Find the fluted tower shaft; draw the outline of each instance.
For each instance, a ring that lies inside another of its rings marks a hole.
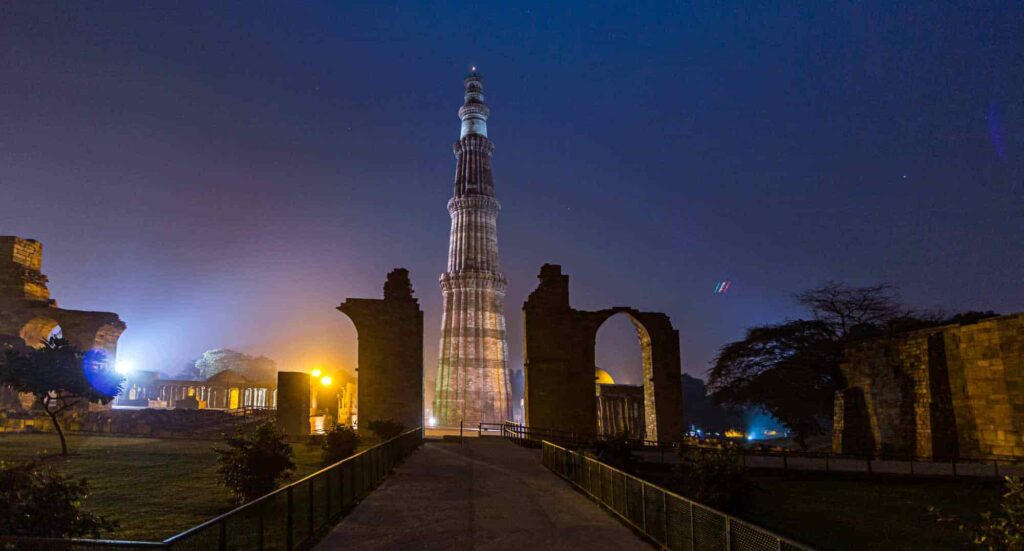
[[[465,101],[458,114],[462,121],[460,139],[454,146],[456,165],[454,197],[448,201],[448,211],[452,219],[447,270],[439,277],[444,304],[436,390],[433,408],[435,419],[443,426],[475,426],[481,422],[500,422],[511,417],[506,329],[504,306],[506,279],[499,269],[496,222],[500,206],[495,198],[491,161],[494,147],[487,136],[487,120],[490,113],[482,95],[482,81],[475,72],[465,80]]]

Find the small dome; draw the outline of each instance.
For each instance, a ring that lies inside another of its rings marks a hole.
[[[597,384],[605,384],[610,385],[615,384],[614,378],[606,371],[600,368],[595,368],[595,378]]]

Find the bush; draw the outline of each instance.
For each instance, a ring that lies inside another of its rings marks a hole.
[[[324,435],[322,442],[322,460],[325,465],[332,464],[345,459],[353,455],[358,447],[360,440],[359,436],[354,429],[344,426],[338,425]]]
[[[675,484],[685,496],[707,506],[731,513],[741,511],[748,503],[751,492],[752,484],[740,462],[740,456],[736,450],[724,448],[684,448],[681,454],[683,462],[676,467],[674,472]]]
[[[405,428],[403,424],[393,420],[376,420],[368,422],[367,428],[373,432],[383,441],[389,440],[400,435],[404,430]]]
[[[633,454],[631,445],[628,439],[624,434],[610,439],[595,443],[593,447],[593,452],[597,460],[608,465],[627,473],[634,473],[636,465],[636,459]]]
[[[238,502],[249,501],[273,491],[281,480],[288,478],[295,467],[292,448],[285,438],[272,423],[267,422],[256,426],[251,433],[239,432],[225,441],[227,449],[215,448],[220,465],[218,472],[221,483],[231,489]]]
[[[997,513],[988,512],[982,513],[980,521],[974,522],[965,522],[954,516],[943,516],[934,507],[930,508],[932,513],[938,515],[940,521],[956,522],[960,531],[967,539],[970,545],[992,551],[1001,550],[1015,550],[1024,549],[1024,485],[1020,478],[1007,476],[1004,480],[1006,490],[1002,497],[1000,509]]]
[[[104,531],[114,531],[116,524],[102,517],[80,510],[80,501],[87,496],[88,486],[85,479],[75,480],[65,477],[48,466],[43,466],[35,462],[14,464],[0,462],[0,534],[7,535],[63,538],[87,536],[97,538]]]

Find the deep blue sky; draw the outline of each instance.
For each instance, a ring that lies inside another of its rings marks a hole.
[[[521,306],[542,263],[557,262],[571,275],[572,301],[579,309],[626,305],[668,313],[680,331],[685,371],[701,375],[719,346],[741,336],[744,327],[800,315],[791,294],[830,279],[857,284],[896,282],[910,305],[929,308],[1024,311],[1024,4],[1017,2],[804,3],[798,8],[558,4],[406,4],[115,2],[48,7],[33,1],[0,5],[0,233],[41,239],[53,294],[64,307],[117,311],[128,325],[120,350],[135,362],[173,372],[207,348],[228,347],[272,356],[285,368],[304,368],[316,362],[355,367],[355,329],[334,307],[346,297],[379,296],[386,271],[407,266],[426,315],[426,366],[433,377],[440,315],[438,275],[445,267],[449,222],[444,203],[451,196],[462,78],[471,64],[480,66],[492,112],[501,259],[510,281],[507,304],[512,366],[521,366]],[[626,381],[637,382],[627,322],[601,331],[600,362]],[[734,282],[725,296],[711,292],[723,278]]]

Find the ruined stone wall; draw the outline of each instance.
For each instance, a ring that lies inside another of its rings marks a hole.
[[[849,388],[837,393],[834,424],[833,449],[838,452],[859,453],[870,451],[933,457],[1024,456],[1024,314],[987,319],[973,324],[945,326],[860,342],[847,349],[842,369]]]
[[[352,319],[358,334],[358,424],[360,433],[365,433],[369,422],[377,420],[394,420],[402,423],[407,429],[423,426],[423,314],[413,294],[407,270],[397,269],[388,274],[383,299],[349,298],[337,308]]]
[[[588,434],[597,433],[597,416],[594,386],[596,335],[601,325],[614,315],[625,314],[635,326],[641,346],[644,375],[644,423],[647,439],[669,442],[683,437],[683,420],[679,336],[667,315],[662,313],[642,312],[626,307],[617,307],[596,311],[573,310],[569,303],[568,276],[562,274],[560,265],[543,265],[539,276],[540,284],[523,305],[524,319],[525,407],[527,424],[534,427],[558,429]]]
[[[41,273],[42,251],[42,244],[37,241],[13,236],[0,236],[0,297],[8,299],[21,299],[45,302],[51,300],[47,286],[47,278]]]

